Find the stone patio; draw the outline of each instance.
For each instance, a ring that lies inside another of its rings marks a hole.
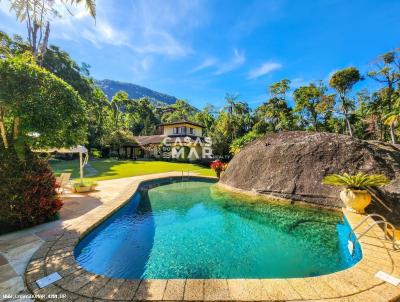
[[[400,276],[400,251],[394,251],[391,242],[384,239],[383,231],[376,227],[361,239],[363,258],[358,264],[346,270],[323,276],[304,278],[278,279],[199,279],[135,280],[113,279],[87,272],[74,261],[73,250],[79,239],[123,205],[135,191],[142,181],[163,177],[181,176],[177,172],[99,182],[99,191],[85,195],[68,195],[65,199],[65,205],[61,215],[61,220],[24,231],[0,237],[0,249],[2,257],[0,261],[0,293],[36,294],[39,300],[49,300],[56,295],[64,301],[128,301],[132,300],[177,301],[300,301],[308,300],[331,301],[397,301],[400,297],[400,289],[375,277],[375,273],[380,270],[398,277]],[[42,289],[38,288],[34,281],[57,271],[63,278],[59,281]],[[364,216],[342,210],[353,228]],[[356,231],[362,232],[365,226]]]

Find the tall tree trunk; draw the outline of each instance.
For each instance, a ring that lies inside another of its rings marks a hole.
[[[5,150],[6,149],[8,149],[8,141],[5,127],[4,122],[4,110],[1,106],[0,108],[0,133]]]
[[[0,124],[0,132],[2,139],[3,144],[5,149],[8,149],[8,142],[6,133],[4,123],[1,119]]]
[[[349,136],[353,137],[353,133],[351,127],[350,121],[349,120],[348,113],[347,109],[345,105],[345,95],[342,95],[341,98],[342,104],[342,108],[345,119],[346,126]]]
[[[13,125],[13,139],[11,140],[16,141],[14,140],[18,139],[20,130],[20,119],[19,117],[15,117]]]
[[[39,65],[42,66],[44,61],[45,55],[47,51],[48,42],[50,33],[50,25],[49,21],[47,21],[46,26],[45,33],[44,37],[43,42],[40,47],[40,60]]]
[[[353,134],[350,122],[348,117],[346,113],[345,120],[346,118],[346,123],[348,130],[349,135],[352,137],[353,137]]]
[[[391,124],[390,127],[390,132],[392,143],[392,144],[396,144],[397,143],[396,138],[395,129],[393,124]]]

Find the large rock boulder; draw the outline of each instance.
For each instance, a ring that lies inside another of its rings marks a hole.
[[[339,188],[321,184],[323,177],[329,174],[346,172],[352,174],[359,172],[372,173],[381,173],[392,179],[391,183],[376,192],[390,207],[400,207],[400,150],[392,145],[375,141],[367,141],[356,139],[343,135],[327,133],[301,132],[284,132],[267,135],[247,145],[239,154],[235,155],[220,179],[220,183],[236,188],[293,200],[299,200],[334,207],[341,207],[342,203],[339,198]]]

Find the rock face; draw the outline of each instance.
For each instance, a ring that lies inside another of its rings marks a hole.
[[[359,172],[384,174],[393,181],[375,192],[391,207],[400,208],[400,149],[389,144],[373,141],[366,141],[350,138],[349,136],[327,133],[299,132],[282,132],[275,134],[267,135],[249,144],[238,154],[234,157],[221,177],[220,183],[236,188],[294,200],[299,200],[334,207],[341,207],[342,203],[339,198],[340,188],[321,184],[323,177],[329,174],[346,172],[352,174]]]

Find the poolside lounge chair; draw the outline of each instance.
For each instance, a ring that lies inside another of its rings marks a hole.
[[[69,183],[70,181],[71,173],[61,173],[60,177],[58,177],[57,176],[56,181],[59,186],[59,190],[58,188],[59,193],[63,193],[66,187]]]

